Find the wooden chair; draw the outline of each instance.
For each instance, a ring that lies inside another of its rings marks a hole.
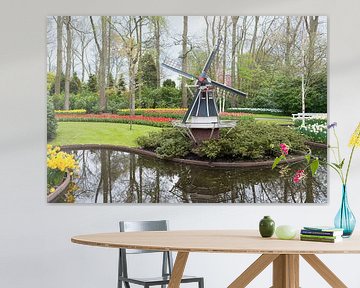
[[[122,284],[124,283],[125,288],[131,288],[130,283],[142,286],[145,288],[149,288],[151,286],[160,286],[164,288],[169,282],[173,266],[173,261],[171,252],[167,251],[166,252],[145,250],[125,249],[119,249],[118,281],[118,288],[122,288]],[[162,273],[160,277],[145,278],[133,277],[129,277],[127,265],[127,254],[141,254],[144,253],[163,253],[162,268]],[[149,231],[168,231],[168,224],[166,220],[160,220],[158,221],[120,221],[120,232]],[[198,288],[204,288],[204,280],[202,277],[186,276],[184,275],[180,283],[198,283]]]

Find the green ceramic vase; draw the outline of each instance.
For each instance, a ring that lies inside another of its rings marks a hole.
[[[259,223],[259,231],[262,237],[272,237],[274,233],[275,229],[275,223],[271,218],[270,216],[264,216],[264,217]]]

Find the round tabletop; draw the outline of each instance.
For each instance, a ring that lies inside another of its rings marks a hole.
[[[321,254],[360,253],[360,239],[359,235],[355,235],[338,243],[331,243],[300,241],[298,237],[292,240],[282,240],[275,238],[262,238],[257,230],[189,230],[183,231],[179,230],[177,231],[133,232],[101,233],[75,236],[70,240],[74,243],[93,246],[119,248],[149,250],[171,251],[194,252],[235,253],[268,254]]]

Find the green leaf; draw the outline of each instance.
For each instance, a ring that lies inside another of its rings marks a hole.
[[[332,162],[332,164],[340,170],[341,170],[344,164],[345,159],[343,159],[340,164]]]
[[[304,157],[307,161],[308,165],[309,164],[311,159],[311,155],[309,154],[305,155]]]
[[[317,171],[319,167],[319,161],[317,157],[315,160],[314,159],[310,165],[310,167],[312,174],[313,177]]]
[[[279,156],[281,157],[276,157],[273,163],[272,168],[273,169],[279,164],[281,160],[285,159],[285,156],[283,155]]]
[[[345,159],[343,159],[340,164],[339,167],[339,169],[342,169],[345,161]]]

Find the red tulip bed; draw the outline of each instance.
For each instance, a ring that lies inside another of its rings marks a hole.
[[[119,110],[118,114],[105,113],[99,114],[78,114],[56,113],[56,118],[60,121],[67,122],[107,122],[135,124],[146,125],[158,127],[171,127],[171,121],[178,119],[182,119],[185,114],[187,109],[181,108],[158,108],[156,109],[135,109],[135,115],[130,117],[129,113],[130,113],[128,109]],[[230,119],[235,120],[245,116],[253,116],[249,113],[226,112],[222,112],[220,115],[221,119]]]
[[[56,118],[60,121],[66,122],[104,122],[123,123],[155,126],[156,127],[171,127],[171,121],[175,119],[171,118],[161,117],[151,117],[139,115],[129,116],[131,115],[119,115],[107,113],[101,114],[84,114],[80,115],[72,114],[56,114]]]
[[[162,108],[148,109],[144,109],[138,108],[140,109],[135,109],[135,115],[139,115],[151,117],[162,117],[176,119],[182,119],[185,114],[187,110],[186,108]],[[129,115],[130,113],[129,109],[122,109],[117,113],[120,115]]]

